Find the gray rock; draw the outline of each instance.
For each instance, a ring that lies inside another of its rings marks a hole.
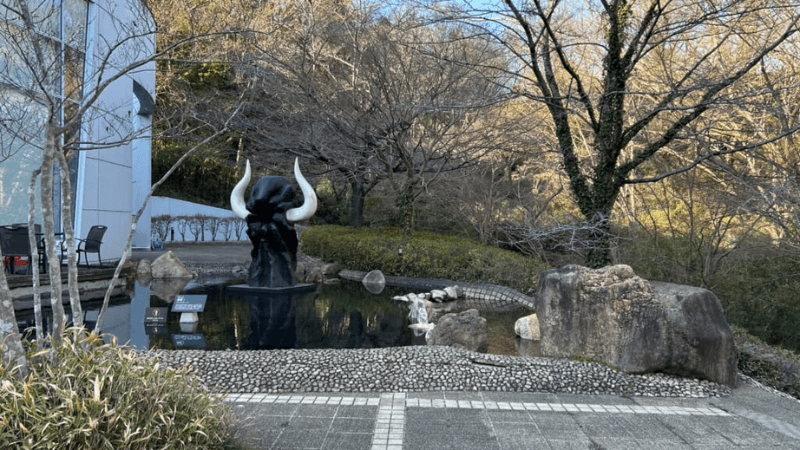
[[[304,281],[306,280],[306,276],[307,268],[305,263],[301,262],[297,262],[295,269],[295,277],[299,280]]]
[[[384,289],[386,285],[385,275],[379,270],[374,270],[367,273],[362,280],[362,285],[371,293],[376,294],[380,294]]]
[[[323,274],[327,277],[336,277],[339,272],[342,268],[336,263],[329,263],[324,265],[322,269]]]
[[[519,318],[515,323],[515,331],[516,335],[523,339],[530,340],[534,340],[538,341],[540,338],[540,327],[538,318],[536,314],[533,314]]]
[[[175,296],[181,292],[189,282],[190,278],[161,278],[157,279],[153,279],[150,285],[150,294],[170,303],[175,300]]]
[[[446,300],[447,298],[447,293],[443,290],[442,290],[435,289],[430,292],[431,298],[434,301],[438,302],[442,302]]]
[[[737,356],[732,333],[723,313],[719,300],[710,291],[700,288],[664,283],[650,283],[634,274],[630,266],[620,265],[596,270],[570,265],[561,269],[544,271],[539,274],[536,307],[541,333],[541,351],[543,356],[559,357],[584,356],[615,366],[628,373],[664,372],[683,376],[703,378],[730,386],[735,386]]]
[[[515,346],[520,356],[529,357],[541,357],[541,347],[540,345],[541,341],[535,340],[537,341],[526,339],[517,339],[515,342]]]
[[[151,270],[151,263],[147,258],[139,260],[137,265],[136,272],[136,279],[143,284],[149,283],[152,277]]]
[[[452,313],[442,316],[430,336],[425,342],[429,345],[447,346],[485,353],[488,349],[488,326],[486,320],[479,316],[478,310],[471,309],[460,313]]]
[[[176,255],[171,251],[167,251],[166,253],[160,256],[152,262],[151,269],[151,274],[154,279],[167,278],[192,278],[193,276],[191,272],[187,269]]]
[[[306,279],[305,277],[306,282],[313,283],[322,283],[325,279],[325,275],[320,267],[312,267],[306,270],[306,275]]]

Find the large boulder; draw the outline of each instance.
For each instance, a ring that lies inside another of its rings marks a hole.
[[[171,251],[167,251],[167,252],[155,259],[151,265],[151,274],[154,279],[169,278],[192,278],[193,276],[191,272],[187,269],[176,255]]]
[[[682,376],[703,378],[733,387],[736,381],[737,354],[731,330],[725,318],[719,301],[713,293],[705,289],[667,283],[649,282],[635,275],[630,266],[620,265],[594,270],[579,266],[571,265],[560,269],[543,271],[539,274],[536,307],[540,327],[542,356],[565,357],[576,355],[592,358],[630,373],[665,372]]]
[[[442,316],[429,336],[425,336],[427,345],[436,345],[447,346],[485,353],[488,349],[488,326],[486,320],[479,316],[477,309],[472,309],[459,313],[452,313]]]

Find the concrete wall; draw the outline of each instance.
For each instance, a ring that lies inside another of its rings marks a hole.
[[[235,218],[231,210],[193,203],[191,202],[164,197],[153,196],[150,202],[150,209],[151,217],[155,217],[161,215],[167,215],[172,217],[200,215],[204,215],[222,218]],[[174,230],[174,239],[177,243],[183,241],[177,225],[174,223],[170,225]],[[195,236],[187,227],[185,231],[185,242],[191,242],[195,241]],[[213,240],[210,232],[206,231],[203,237],[198,236],[198,241],[202,240],[209,241]],[[225,239],[220,232],[215,238],[219,241],[224,241]],[[241,232],[241,240],[246,240],[248,239],[244,231]],[[235,233],[231,232],[230,241],[236,240]],[[166,242],[170,242],[172,236],[169,234]]]

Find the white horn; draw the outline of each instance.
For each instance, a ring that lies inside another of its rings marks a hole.
[[[246,220],[249,214],[250,214],[246,207],[246,204],[244,198],[244,193],[251,179],[251,170],[249,160],[247,160],[245,173],[243,177],[236,185],[232,191],[230,199],[232,211],[239,219]]]
[[[304,203],[299,207],[291,209],[286,212],[286,219],[290,222],[295,222],[310,219],[316,211],[317,207],[317,199],[313,187],[309,184],[300,171],[298,159],[296,157],[294,170],[295,178],[299,184],[304,197]]]

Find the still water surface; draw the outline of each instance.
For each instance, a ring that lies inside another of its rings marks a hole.
[[[360,283],[348,282],[321,286],[315,291],[293,297],[261,298],[232,292],[225,287],[232,284],[240,284],[241,280],[223,284],[190,287],[180,294],[207,295],[204,311],[198,314],[199,321],[195,324],[179,324],[180,314],[169,312],[172,303],[150,295],[150,289],[137,283],[130,297],[115,298],[107,310],[103,332],[117,337],[119,342],[129,342],[136,348],[173,349],[239,350],[281,348],[375,348],[426,344],[423,337],[416,337],[408,326],[408,308],[406,304],[390,299],[401,292],[389,289],[378,295],[370,294]],[[168,313],[166,323],[145,323],[147,308],[164,307]],[[86,327],[93,327],[99,310],[99,305],[86,305],[85,312]],[[31,311],[17,313],[21,329],[34,326]],[[50,310],[44,310],[44,317],[50,317]]]

